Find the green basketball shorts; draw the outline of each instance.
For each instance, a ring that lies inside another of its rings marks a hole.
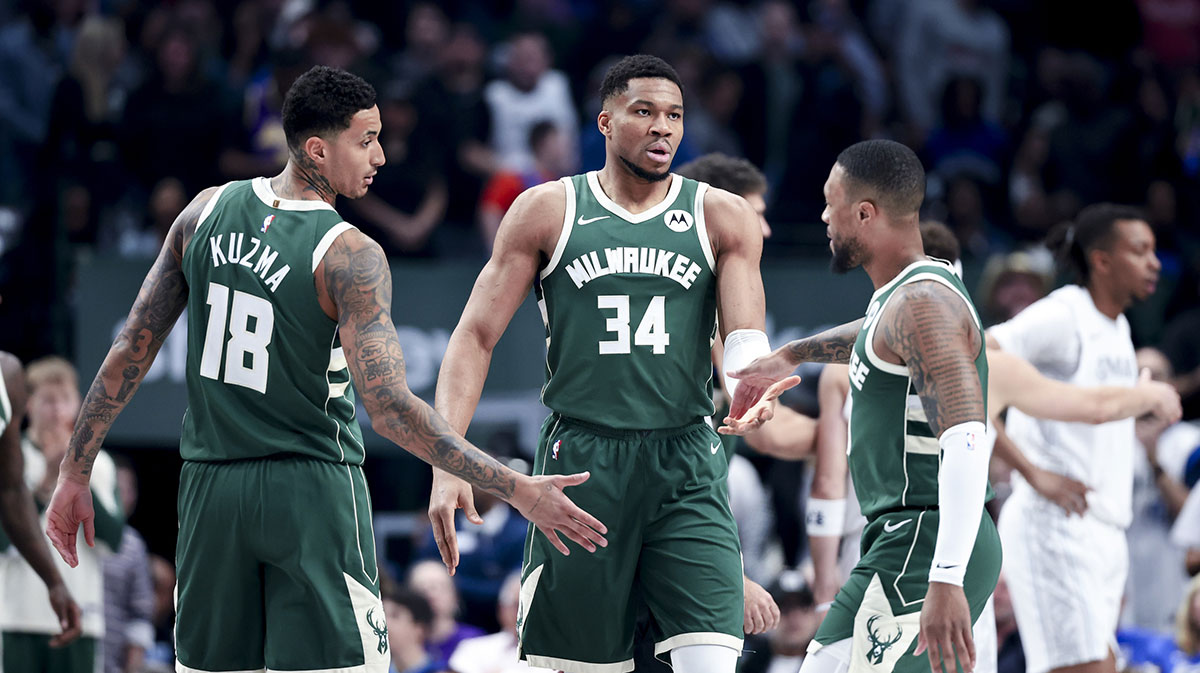
[[[854,673],[930,673],[929,659],[925,653],[915,657],[921,610],[928,587],[928,576],[936,543],[939,513],[936,509],[905,509],[882,514],[868,523],[862,534],[862,557],[837,595],[809,648],[810,654],[825,645],[852,637],[850,671]],[[963,584],[973,623],[978,619],[997,583],[1002,559],[1000,540],[994,524],[986,510],[982,516]]]
[[[571,556],[562,556],[534,526],[527,532],[518,623],[522,658],[534,666],[579,673],[622,673],[633,670],[633,642],[638,608],[645,605],[654,620],[655,655],[660,656],[677,646],[711,643],[741,650],[743,617],[742,566],[736,527],[729,504],[726,480],[728,463],[719,435],[702,421],[679,428],[645,431],[615,430],[553,415],[544,423],[535,460],[535,474],[567,474],[590,470],[590,480],[567,491],[573,501],[609,527],[608,546],[590,554],[571,543]]]
[[[361,467],[293,456],[222,463],[184,462],[180,478],[176,641],[180,673],[257,670],[386,673],[389,665],[387,631],[378,588],[378,575],[367,488]]]

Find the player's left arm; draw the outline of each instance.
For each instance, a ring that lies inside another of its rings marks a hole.
[[[883,358],[898,357],[908,369],[933,433],[938,437],[942,455],[939,473],[939,524],[927,594],[923,605],[917,655],[927,649],[933,671],[955,670],[955,657],[968,673],[975,665],[972,621],[962,584],[981,520],[986,492],[989,457],[985,447],[985,409],[982,385],[974,362],[983,347],[983,333],[961,297],[950,288],[936,281],[920,281],[900,287],[880,319],[874,346]]]
[[[186,305],[188,289],[182,268],[183,251],[195,230],[206,205],[218,188],[209,188],[193,199],[172,224],[159,254],[145,279],[124,325],[111,347],[85,398],[59,473],[58,484],[47,512],[47,534],[67,563],[73,567],[78,563],[75,542],[79,524],[83,523],[85,539],[90,546],[94,546],[94,514],[89,486],[93,464],[105,437],[118,415],[130,401],[153,362],[164,341]]]
[[[724,372],[743,368],[756,358],[771,353],[765,332],[765,299],[760,270],[762,247],[761,227],[757,215],[745,199],[723,190],[712,188],[704,196],[704,216],[716,266],[718,326],[724,346],[723,355]],[[742,384],[726,375],[725,389],[731,400],[730,418],[726,419],[727,427],[737,435],[757,429],[773,417],[776,397],[799,382],[799,377],[791,377],[770,387]],[[766,395],[769,388],[775,395]]]

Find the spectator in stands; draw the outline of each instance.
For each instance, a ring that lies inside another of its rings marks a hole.
[[[431,656],[427,648],[433,621],[433,613],[428,601],[421,594],[388,581],[381,591],[386,620],[386,629],[391,665],[389,673],[436,673],[447,670],[446,662]]]
[[[531,667],[526,661],[518,659],[518,647],[517,622],[521,589],[520,571],[515,571],[506,578],[500,592],[497,608],[497,618],[501,629],[495,633],[469,638],[461,641],[449,661],[450,669],[458,673],[552,673],[547,669]]]
[[[94,673],[98,654],[97,648],[105,629],[102,557],[118,547],[122,536],[123,520],[118,500],[116,468],[109,455],[101,450],[95,463],[91,486],[96,509],[95,530],[96,547],[80,546],[78,567],[71,568],[60,558],[56,559],[65,582],[81,608],[82,637],[63,647],[52,648],[49,641],[62,630],[58,618],[51,609],[46,588],[22,556],[10,555],[0,556],[0,627],[2,638],[3,670],[11,672],[50,670],[63,673]],[[30,363],[26,369],[29,426],[22,444],[28,483],[41,510],[45,508],[56,485],[59,465],[68,448],[68,444],[81,404],[77,375],[72,365],[60,357],[48,357]]]
[[[436,3],[423,1],[410,4],[405,24],[405,45],[403,50],[391,57],[389,64],[390,77],[413,86],[434,73],[441,60],[450,32],[450,25],[444,10]]]
[[[50,180],[50,187],[65,183],[65,202],[83,200],[84,210],[81,217],[68,220],[68,235],[73,242],[95,244],[99,225],[126,190],[128,178],[122,169],[118,147],[118,129],[132,84],[130,73],[123,66],[127,46],[121,21],[92,14],[84,19],[80,27],[68,70],[56,88],[48,115],[46,139],[39,152],[38,169],[45,175],[56,175],[59,181]]]
[[[121,147],[126,167],[140,182],[142,194],[148,194],[162,177],[175,176],[182,182],[186,193],[195,193],[209,185],[219,183],[218,164],[228,110],[221,85],[210,78],[199,68],[197,45],[194,36],[182,26],[173,26],[166,31],[156,50],[155,70],[150,79],[130,96],[121,125]]]
[[[1135,429],[1142,450],[1134,455],[1133,523],[1126,532],[1132,569],[1126,587],[1122,624],[1168,632],[1174,619],[1174,602],[1183,593],[1188,580],[1184,567],[1184,551],[1170,543],[1169,531],[1187,496],[1187,488],[1183,483],[1187,460],[1195,449],[1200,448],[1200,427],[1187,423],[1168,424],[1152,417],[1137,419]],[[1170,364],[1160,350],[1142,347],[1136,353],[1138,369],[1150,371],[1153,380],[1167,382],[1171,377]]]
[[[538,32],[516,34],[506,45],[503,54],[505,76],[486,85],[484,95],[491,113],[492,125],[492,149],[508,169],[529,170],[534,167],[533,153],[528,141],[532,127],[542,120],[549,120],[563,133],[571,151],[568,174],[578,165],[579,122],[568,80],[562,72],[552,69],[551,54],[545,37]]]
[[[141,535],[131,526],[124,527],[118,553],[103,559],[105,634],[103,642],[104,673],[141,673],[147,651],[153,647],[154,629],[152,622],[155,599],[146,544]],[[123,510],[127,518],[134,511],[138,498],[137,476],[132,464],[123,456],[115,460],[117,467],[117,478]]]
[[[433,611],[433,622],[428,641],[429,652],[436,659],[449,661],[459,644],[466,639],[484,635],[484,631],[478,627],[456,621],[460,606],[458,594],[451,577],[446,573],[445,566],[438,560],[430,560],[417,562],[409,569],[408,586],[426,598]],[[456,668],[459,673],[467,673]]]
[[[1048,255],[1039,255],[1026,252],[1014,252],[1006,255],[995,255],[989,258],[984,268],[977,293],[983,321],[987,326],[1007,321],[1031,304],[1045,296],[1052,287],[1052,261]]]
[[[573,151],[568,147],[566,135],[551,122],[543,120],[535,124],[530,131],[528,143],[533,152],[534,164],[532,169],[523,171],[502,170],[492,175],[484,187],[479,208],[479,228],[490,253],[501,219],[520,193],[531,187],[569,174]]]
[[[499,159],[488,143],[492,135],[490,110],[484,96],[484,61],[486,47],[473,27],[468,24],[457,24],[452,29],[436,73],[419,85],[413,97],[421,121],[418,135],[435,139],[448,193],[454,195],[447,205],[445,226],[465,239],[476,227],[479,197],[484,181],[499,168]]]
[[[938,2],[912,3],[899,30],[896,63],[897,89],[904,117],[910,126],[910,141],[919,145],[924,142],[926,133],[936,124],[938,103],[948,81],[957,73],[976,77],[982,86],[982,117],[992,121],[1001,121],[1009,74],[1010,45],[1009,28],[982,0],[946,0]]]
[[[30,188],[41,182],[31,179],[36,153],[46,136],[47,122],[55,87],[70,58],[77,23],[83,7],[73,7],[71,3],[59,3],[60,7],[48,2],[25,2],[26,12],[0,29],[0,204],[29,204]]]
[[[418,132],[421,116],[414,101],[412,87],[403,81],[394,81],[381,89],[379,102],[381,119],[386,132],[379,136],[388,163],[379,167],[372,190],[365,196],[348,202],[349,209],[357,216],[357,223],[377,241],[389,255],[417,257],[437,256],[439,247],[434,234],[443,221],[449,198],[438,154],[433,146],[438,140]]]

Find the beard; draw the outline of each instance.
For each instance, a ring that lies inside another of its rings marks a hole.
[[[831,271],[836,274],[844,274],[864,263],[863,254],[863,245],[856,239],[845,239],[840,243],[835,240],[832,247],[833,253],[830,263]]]
[[[649,172],[623,157],[619,157],[627,169],[637,177],[651,183],[663,181],[670,176],[669,168],[661,173],[655,173]]]

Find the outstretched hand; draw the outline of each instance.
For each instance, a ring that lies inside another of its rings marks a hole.
[[[455,510],[461,508],[470,522],[479,526],[483,522],[474,505],[472,486],[468,482],[441,470],[435,469],[428,510],[436,545],[450,575],[453,576],[460,559],[455,527]]]
[[[46,532],[53,545],[67,564],[73,568],[78,566],[76,539],[81,523],[85,540],[89,547],[94,547],[94,512],[91,492],[88,485],[68,478],[60,478],[46,513],[47,519],[47,527]]]
[[[524,477],[518,484],[517,490],[510,502],[522,515],[542,532],[556,549],[566,556],[570,554],[568,547],[558,536],[559,532],[591,553],[597,550],[597,546],[606,547],[608,542],[603,536],[607,531],[606,526],[590,514],[577,506],[562,491],[567,487],[582,484],[590,476],[588,472],[569,475],[555,475]]]
[[[724,419],[724,425],[717,429],[719,433],[729,435],[744,435],[760,428],[766,422],[773,419],[778,398],[782,393],[800,383],[801,377],[792,375],[771,385],[759,395],[759,400],[741,416],[734,416],[732,413]],[[734,395],[740,395],[745,384],[738,385]]]
[[[744,368],[734,371],[727,372],[728,377],[739,380],[731,404],[729,416],[736,419],[740,419],[761,400],[768,388],[792,374],[796,365],[786,353],[780,348],[767,355],[757,358]]]

